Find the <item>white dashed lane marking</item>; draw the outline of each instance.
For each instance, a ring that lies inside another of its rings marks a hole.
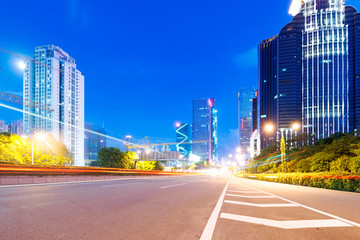
[[[226,196],[237,197],[245,198],[258,199],[264,199],[273,198],[277,198],[273,196],[249,196],[245,195],[231,194],[226,194]]]
[[[314,228],[337,227],[352,227],[352,225],[346,223],[335,219],[313,220],[301,220],[283,221],[279,221],[267,219],[259,218],[252,217],[239,215],[224,213],[222,213],[220,217],[220,218],[238,221],[255,224],[262,225],[279,228],[286,229],[293,229],[310,228]]]
[[[259,204],[244,202],[234,201],[226,200],[224,201],[225,203],[234,204],[248,206],[256,207],[267,208],[284,207],[298,207],[298,205],[294,204]]]

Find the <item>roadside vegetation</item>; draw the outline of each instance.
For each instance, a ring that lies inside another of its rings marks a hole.
[[[337,133],[328,138],[317,141],[312,145],[307,146],[289,147],[290,146],[296,146],[294,140],[287,142],[287,148],[285,161],[281,161],[281,153],[278,146],[271,146],[263,150],[263,152],[246,166],[246,172],[245,177],[255,178],[259,180],[307,186],[356,192],[360,192],[360,139],[359,134],[347,134]],[[302,142],[300,138],[295,140]]]
[[[111,147],[106,147],[99,150],[97,161],[91,164],[94,166],[108,168],[135,169],[135,161],[137,157],[137,153],[126,151],[128,152],[122,152],[119,148]],[[164,168],[161,163],[162,162],[156,161],[145,161],[143,162],[137,162],[136,168],[142,170],[150,171],[155,170],[163,170]]]
[[[44,139],[39,140],[34,138],[35,139],[26,139],[22,138],[17,135],[12,135],[9,133],[0,133],[0,163],[11,164],[28,165],[32,164],[32,148],[34,153],[34,165],[51,166],[55,165],[58,166],[69,166],[73,164],[74,160],[72,154],[68,150],[64,144],[58,142],[53,136],[49,135],[44,136]]]
[[[288,147],[286,154],[286,159],[283,163],[281,160],[281,152],[279,151],[277,146],[271,146],[267,148],[257,157],[247,165],[247,172],[252,173],[295,173],[317,173],[324,172],[339,173],[348,175],[353,174],[360,174],[360,137],[354,134],[347,134],[337,133],[328,138],[319,140],[312,145],[299,147],[291,149]],[[287,142],[287,146],[291,146],[291,142]]]

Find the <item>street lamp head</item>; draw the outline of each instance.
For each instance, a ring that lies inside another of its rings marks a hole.
[[[239,147],[238,146],[236,150],[238,154],[239,153],[241,152],[241,148]]]
[[[26,65],[24,61],[19,61],[17,64],[18,68],[23,71],[26,69]]]
[[[274,127],[272,123],[271,125],[270,123],[266,125],[265,128],[266,132],[270,133],[274,131]]]
[[[228,154],[230,155],[227,157],[232,158],[232,154]]]
[[[45,138],[45,134],[41,133],[39,133],[35,135],[36,139],[40,140],[44,140]]]
[[[295,123],[292,125],[292,129],[295,131],[299,131],[301,127],[299,123]]]

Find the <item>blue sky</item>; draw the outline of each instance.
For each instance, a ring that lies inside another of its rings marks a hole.
[[[226,154],[237,145],[237,92],[239,88],[255,86],[257,78],[257,44],[262,40],[277,34],[285,24],[291,21],[291,17],[287,13],[291,0],[266,1],[204,0],[192,1],[188,0],[178,1],[159,0],[155,1],[134,0],[130,1],[97,1],[89,0],[35,1],[14,0],[3,2],[0,18],[0,48],[5,48],[31,57],[35,46],[51,44],[59,46],[75,58],[79,69],[85,75],[85,121],[99,126],[104,122],[109,135],[121,138],[130,133],[137,139],[148,136],[155,141],[175,141],[175,121],[192,122],[192,99],[212,97],[217,98],[217,107],[219,111],[219,124],[220,152]],[[15,68],[16,58],[0,53],[0,91],[22,92],[22,74]],[[20,119],[22,115],[0,108],[0,118],[8,121]],[[356,0],[348,0],[347,4],[360,8],[360,2]]]

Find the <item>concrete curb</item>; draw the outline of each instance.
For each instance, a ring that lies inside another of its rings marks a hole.
[[[138,179],[144,179],[170,177],[180,177],[178,176],[161,176],[157,175],[151,176],[0,176],[0,186],[5,185],[19,185],[50,183],[72,182],[95,181],[113,180]]]

